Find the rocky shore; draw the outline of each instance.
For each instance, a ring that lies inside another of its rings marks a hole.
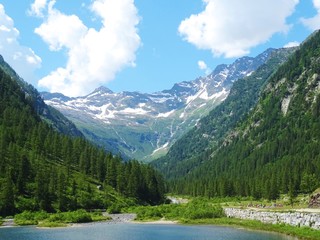
[[[280,224],[282,223],[298,227],[310,227],[319,230],[320,228],[320,213],[298,212],[278,212],[264,211],[260,211],[249,209],[225,208],[224,210],[227,217],[237,218],[251,220],[256,220],[260,221],[264,223],[275,224]]]
[[[107,214],[107,213],[103,215],[111,217],[111,220],[108,220],[108,222],[115,223],[126,223],[134,221],[135,217],[136,219],[136,214]]]

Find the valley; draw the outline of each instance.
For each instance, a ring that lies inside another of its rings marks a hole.
[[[100,87],[87,96],[71,98],[58,94],[42,93],[42,96],[47,104],[57,109],[76,125],[88,139],[102,147],[116,154],[118,153],[126,157],[148,162],[166,154],[169,148],[183,135],[198,124],[199,120],[205,116],[214,108],[224,101],[228,95],[232,86],[237,80],[251,75],[272,56],[275,49],[269,49],[254,58],[250,57],[243,57],[228,65],[224,64],[217,66],[213,72],[205,77],[200,77],[192,81],[177,83],[169,90],[148,94],[136,92],[127,92],[115,93],[104,87]]]
[[[224,224],[277,232],[308,239],[319,239],[320,217],[313,208],[319,209],[320,203],[320,48],[320,31],[315,31],[299,46],[274,49],[270,48],[255,57],[242,57],[229,64],[218,65],[211,73],[193,80],[174,84],[171,89],[152,93],[122,91],[117,93],[103,86],[84,96],[69,97],[59,93],[40,92],[21,78],[1,55],[0,62],[0,208],[1,223],[14,221],[17,225],[36,225],[44,227],[61,227],[69,224],[109,220],[107,214],[127,213],[141,221],[166,220],[188,224]],[[0,236],[14,236],[10,230],[0,231]],[[105,223],[91,225],[91,230],[101,226],[105,227]],[[190,227],[178,225],[173,228],[182,228],[189,232]],[[306,212],[305,207],[311,208],[312,213]],[[125,224],[130,230],[134,224]],[[78,236],[71,229],[71,236]],[[141,226],[134,229],[147,230]],[[283,239],[282,234],[274,239]],[[18,228],[20,232],[28,228]],[[268,233],[264,239],[270,239]],[[212,236],[211,228],[208,235]]]

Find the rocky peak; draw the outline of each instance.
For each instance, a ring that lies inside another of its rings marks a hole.
[[[98,93],[102,94],[106,93],[107,94],[113,94],[113,91],[112,91],[108,88],[104,86],[99,86],[101,87],[96,88],[90,95],[94,93]]]

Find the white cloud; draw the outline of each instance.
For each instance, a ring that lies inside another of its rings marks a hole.
[[[199,69],[204,71],[206,75],[208,75],[212,72],[211,70],[203,60],[199,60],[198,63],[198,65]]]
[[[290,42],[285,45],[284,44],[284,48],[287,48],[296,47],[300,45],[300,43],[296,41],[292,42]]]
[[[35,2],[33,3],[28,11],[29,14],[35,16],[39,17],[43,17],[43,12],[45,9],[47,4],[47,0],[35,0]]]
[[[94,0],[90,8],[95,15],[101,19],[102,27],[98,30],[92,28],[88,28],[77,15],[66,15],[54,7],[55,1],[50,1],[48,5],[48,15],[40,26],[34,30],[49,46],[50,50],[55,51],[66,50],[68,58],[66,66],[58,68],[45,77],[40,80],[38,85],[46,88],[53,92],[60,92],[69,96],[77,96],[86,94],[95,88],[115,78],[116,73],[126,66],[134,66],[135,58],[135,54],[141,43],[137,28],[140,19],[133,0],[119,0],[115,1],[105,0]]]
[[[318,30],[320,27],[320,0],[313,0],[313,4],[315,9],[317,10],[317,14],[314,17],[310,18],[302,18],[301,20],[303,24],[311,30]]]
[[[286,18],[292,14],[296,5],[298,4],[299,0],[247,0],[243,1],[235,0],[203,0],[205,7],[204,11],[198,14],[194,14],[182,21],[179,27],[179,32],[184,39],[200,49],[207,49],[212,51],[214,56],[236,57],[248,54],[251,48],[268,41],[274,33],[285,33],[291,28],[286,22]]]
[[[49,45],[50,50],[55,51],[59,51],[64,47],[70,49],[77,45],[80,39],[87,33],[88,29],[79,18],[75,15],[70,15],[68,16],[63,14],[57,10],[53,8],[54,2],[53,0],[49,5],[48,13],[48,17],[43,24],[39,27],[35,29],[35,33],[41,36],[44,41]]]
[[[35,77],[34,75],[34,71],[41,66],[41,58],[35,54],[33,50],[27,47],[20,45],[18,39],[20,34],[18,30],[14,26],[14,22],[5,12],[4,6],[0,3],[0,54],[4,57],[5,61],[9,63],[15,70],[19,75],[27,81],[34,84]]]
[[[207,69],[207,65],[204,61],[200,60],[199,62],[198,60],[198,66],[200,70],[204,70]]]

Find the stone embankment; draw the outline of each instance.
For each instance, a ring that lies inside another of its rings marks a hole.
[[[260,221],[264,223],[275,224],[281,224],[281,223],[299,227],[310,227],[314,229],[320,229],[320,213],[294,212],[278,212],[264,211],[260,211],[249,209],[224,208],[224,210],[227,217],[237,218],[251,220],[256,220]]]

